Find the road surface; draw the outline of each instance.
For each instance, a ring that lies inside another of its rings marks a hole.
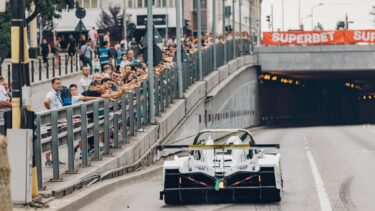
[[[203,210],[207,211],[216,210],[278,210],[298,211],[305,210],[311,211],[324,210],[345,210],[349,211],[362,210],[375,210],[375,181],[374,177],[375,171],[374,161],[375,157],[375,127],[368,125],[360,125],[356,126],[316,127],[301,128],[269,129],[260,132],[255,136],[257,143],[279,143],[281,147],[284,188],[283,197],[281,203],[265,204],[218,204],[175,206],[168,206],[158,199],[161,188],[161,173],[153,176],[145,181],[121,187],[106,195],[81,209],[82,211],[103,210]]]

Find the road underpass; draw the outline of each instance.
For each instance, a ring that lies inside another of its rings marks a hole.
[[[259,99],[262,124],[267,125],[289,125],[293,126],[304,125],[352,124],[356,124],[374,122],[375,118],[373,106],[375,105],[375,98],[374,94],[375,86],[375,73],[370,71],[352,71],[332,72],[326,71],[314,72],[295,71],[291,72],[261,72],[259,75]]]

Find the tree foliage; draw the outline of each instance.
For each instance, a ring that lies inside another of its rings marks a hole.
[[[108,12],[102,9],[101,13],[100,18],[97,24],[99,30],[104,31],[109,31],[111,34],[111,38],[115,40],[120,40],[122,39],[123,25],[123,14],[121,11],[121,7],[117,5],[115,6],[110,6],[108,10]]]
[[[75,3],[75,0],[28,0],[27,2],[27,6],[29,10],[30,10],[32,2],[34,2],[35,6],[36,9],[34,13],[30,15],[27,19],[27,23],[31,21],[40,14],[43,19],[50,20],[52,20],[52,18],[61,18],[61,17],[60,13],[65,9],[72,9],[79,6]]]
[[[0,49],[10,49],[11,39],[11,17],[10,6],[11,5],[7,4],[7,8],[6,12],[2,13],[0,13]]]

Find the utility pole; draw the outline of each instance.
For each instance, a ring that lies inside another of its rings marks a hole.
[[[169,29],[168,31],[169,24],[169,20],[168,11],[167,1],[164,3],[166,3],[165,8],[166,24],[165,31],[165,40],[166,44],[167,44],[169,37],[168,35],[169,31],[168,33]]]
[[[298,16],[299,24],[298,28],[301,30],[302,29],[301,25],[302,27],[301,22],[301,0],[299,0],[299,7]]]
[[[176,30],[177,48],[177,59],[178,77],[178,88],[179,98],[183,98],[183,82],[182,65],[181,58],[182,60],[181,50],[182,52],[181,37],[181,0],[176,0]]]
[[[271,4],[271,30],[273,33],[274,29],[274,15],[273,8],[273,4]],[[284,30],[284,24],[282,28],[283,28],[283,32]]]
[[[199,69],[199,80],[202,80],[203,78],[203,72],[202,55],[202,23],[201,4],[200,0],[196,0],[197,10],[197,20],[198,24],[197,28],[198,32],[198,51]]]
[[[241,46],[240,50],[241,48],[240,52],[240,56],[242,56],[243,52],[243,46],[242,31],[242,0],[239,0],[239,25],[240,41],[240,46]]]
[[[123,4],[123,34],[125,39],[126,37],[126,41],[128,41],[127,34],[127,23],[126,19],[127,21],[126,6],[127,8],[126,3],[128,1],[122,0]]]
[[[235,10],[235,3],[236,1],[234,0],[232,1],[233,5],[233,9],[232,7],[233,10],[232,14],[233,20],[233,28],[232,26],[233,30],[232,28],[233,38],[233,46],[234,60],[236,57],[236,44],[235,29],[235,13],[236,15]]]
[[[252,54],[253,39],[252,32],[252,0],[249,0],[249,19],[248,17],[249,23],[249,31],[250,47],[250,54]]]
[[[213,19],[212,34],[212,38],[214,43],[213,48],[213,62],[214,70],[216,70],[217,64],[217,60],[216,56],[217,52],[216,45],[217,44],[216,41],[216,0],[212,0],[213,12]]]
[[[226,16],[225,12],[226,14],[225,4],[226,0],[222,0],[222,5],[223,15],[222,20],[223,18],[222,22],[223,21],[222,31],[224,44],[223,43],[224,47],[224,64],[226,64],[227,60],[227,55],[226,48],[227,50],[226,41],[227,41],[226,38],[226,31],[225,27],[226,23]]]
[[[285,31],[284,24],[284,0],[282,0],[282,31]],[[272,14],[272,19],[273,19],[273,15]],[[273,22],[272,20],[272,25],[273,23]],[[273,29],[272,30],[273,32]]]
[[[150,117],[150,122],[151,124],[155,124],[155,106],[154,108],[155,102],[155,98],[154,93],[155,95],[154,82],[154,74],[153,70],[154,66],[153,59],[153,19],[152,4],[152,0],[147,0],[147,40],[148,68],[148,75],[149,89],[149,93]]]

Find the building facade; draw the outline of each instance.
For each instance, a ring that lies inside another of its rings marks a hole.
[[[124,13],[129,24],[134,24],[137,31],[143,33],[145,32],[146,28],[147,6],[147,0],[77,0],[78,4],[86,10],[86,17],[81,19],[87,30],[93,27],[98,28],[98,24],[102,9],[107,10],[112,6],[119,6]],[[197,29],[197,2],[200,2],[202,10],[202,29],[204,33],[212,31],[213,19],[213,1],[216,1],[216,31],[221,34],[223,23],[223,11],[222,7],[223,0],[182,0],[181,9],[182,15],[184,20],[181,20],[181,26],[185,26],[186,32],[196,33]],[[252,13],[251,15],[253,36],[257,37],[259,33],[260,19],[260,10],[261,0],[239,0],[235,0],[235,14],[226,19],[226,26],[232,26],[233,16],[235,19],[235,30],[239,31],[239,11],[241,8],[242,14],[242,18],[241,22],[243,31],[249,31],[249,24],[248,20],[251,2]],[[175,0],[153,0],[153,14],[155,26],[163,36],[167,29],[170,35],[175,33],[176,23],[176,15]],[[75,30],[79,20],[75,15],[75,10],[62,11],[62,18],[54,20],[54,30],[58,33],[68,33],[77,32]],[[225,0],[225,7],[233,7],[233,0]],[[240,1],[243,3],[240,7]]]

